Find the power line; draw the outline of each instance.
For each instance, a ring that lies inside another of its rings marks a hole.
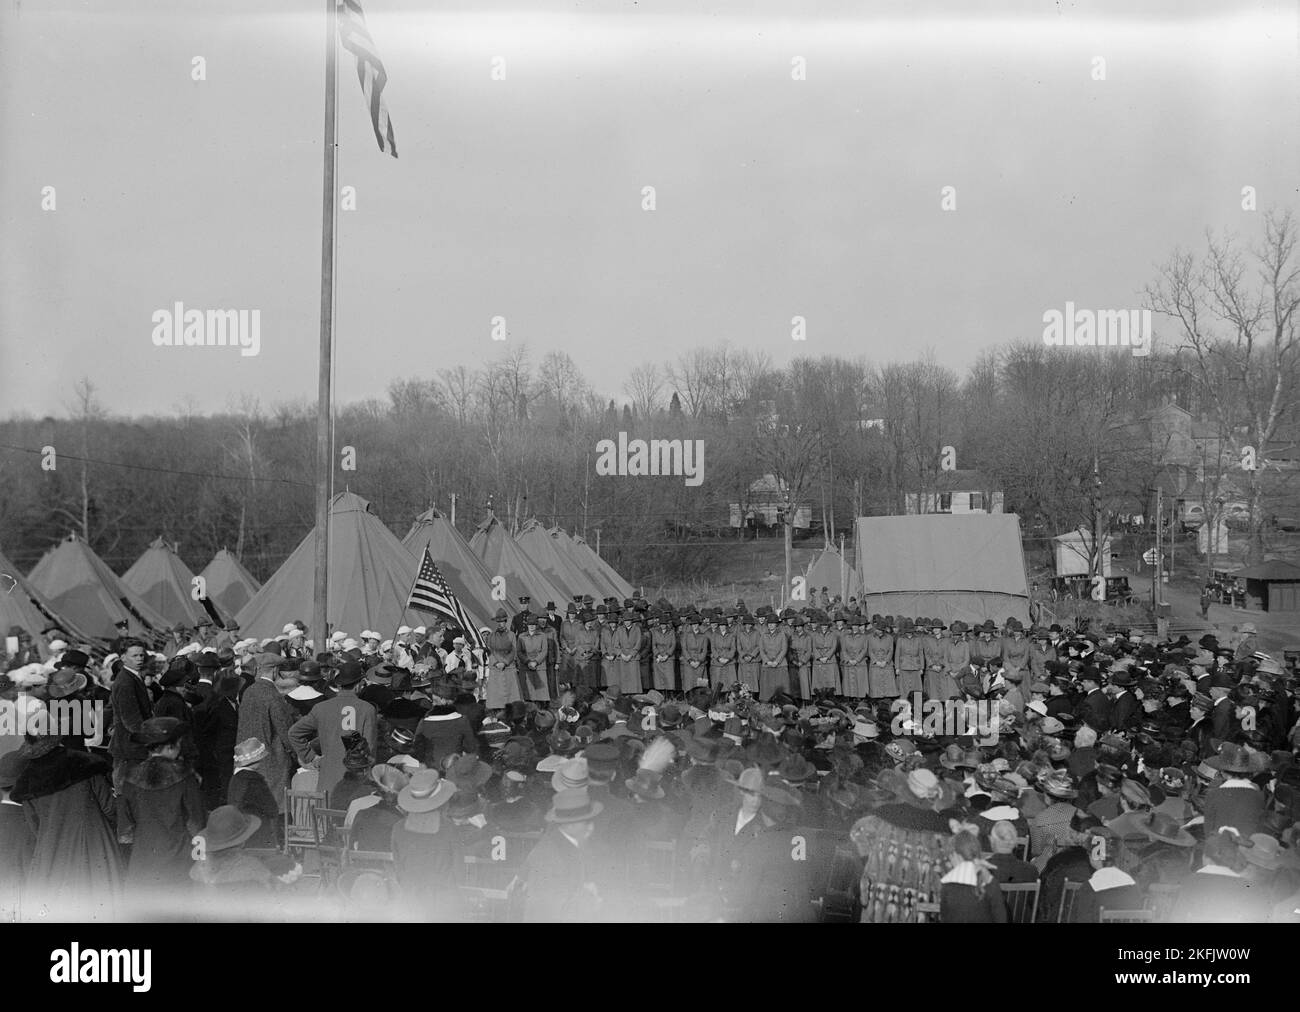
[[[314,483],[298,481],[289,478],[244,476],[216,473],[198,472],[103,460],[61,453],[57,456],[74,461],[149,472],[195,477],[239,481],[268,482],[314,488]],[[44,457],[43,450],[0,443],[0,448]]]

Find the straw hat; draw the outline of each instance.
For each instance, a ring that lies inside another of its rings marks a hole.
[[[417,771],[398,795],[398,806],[405,812],[412,814],[426,813],[435,811],[447,803],[455,793],[457,788],[456,784],[443,778],[436,770],[426,770]]]

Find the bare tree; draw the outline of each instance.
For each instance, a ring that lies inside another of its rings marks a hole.
[[[677,361],[667,367],[667,378],[674,386],[685,413],[698,420],[709,406],[708,399],[711,391],[714,368],[714,355],[705,348],[697,348],[679,357]]]
[[[658,366],[651,361],[632,368],[628,379],[623,385],[623,389],[632,399],[633,406],[637,416],[643,419],[651,419],[659,408],[663,386],[663,378]]]
[[[1208,252],[1202,261],[1183,251],[1176,251],[1146,290],[1147,307],[1173,321],[1181,339],[1179,360],[1192,377],[1231,443],[1249,484],[1249,534],[1246,563],[1262,561],[1265,514],[1262,507],[1266,455],[1281,426],[1295,416],[1297,405],[1297,369],[1300,347],[1297,332],[1297,311],[1300,307],[1300,265],[1295,259],[1296,230],[1291,213],[1268,213],[1264,219],[1264,238],[1255,248],[1243,252],[1236,237],[1207,238]]]
[[[451,411],[462,429],[467,423],[476,383],[473,373],[461,364],[455,368],[441,370],[439,375],[447,396]]]

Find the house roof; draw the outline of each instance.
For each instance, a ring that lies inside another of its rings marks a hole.
[[[1239,570],[1231,574],[1234,578],[1265,581],[1300,581],[1300,567],[1282,560],[1271,560]]]

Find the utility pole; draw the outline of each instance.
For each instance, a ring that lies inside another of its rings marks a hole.
[[[1101,482],[1098,456],[1094,454],[1094,472],[1093,476],[1094,494],[1093,500],[1094,506],[1094,549],[1096,556],[1096,567],[1093,575],[1105,577],[1104,562],[1105,535],[1101,502]]]
[[[454,528],[456,521],[457,493],[451,493],[450,523]]]
[[[1157,637],[1162,640],[1167,637],[1168,627],[1168,620],[1163,613],[1163,593],[1161,585],[1163,578],[1163,544],[1162,537],[1163,505],[1162,488],[1157,485],[1155,519],[1156,528],[1155,551],[1155,566],[1153,574],[1153,609],[1156,620]]]

